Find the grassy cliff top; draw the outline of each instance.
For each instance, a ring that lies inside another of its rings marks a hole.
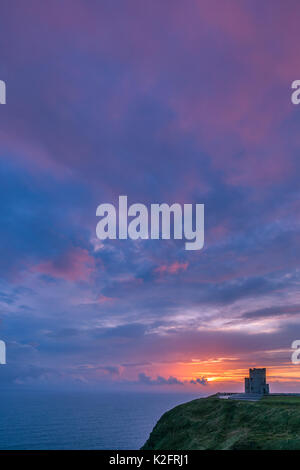
[[[212,396],[212,397],[197,399],[178,406],[167,412],[160,418],[142,449],[163,450],[220,449],[300,449],[300,397],[284,396],[267,396],[256,402],[252,402],[222,399]]]

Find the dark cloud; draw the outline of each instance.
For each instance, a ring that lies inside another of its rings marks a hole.
[[[31,364],[24,365],[16,364],[7,364],[0,367],[0,385],[3,386],[12,384],[17,385],[28,384],[43,381],[51,381],[54,377],[56,380],[61,376],[60,372],[52,368],[41,367]]]
[[[204,385],[204,386],[208,384],[208,382],[206,378],[204,377],[200,377],[202,378],[198,378],[190,380],[191,385],[192,384],[196,384],[197,386],[197,384]]]
[[[149,376],[142,372],[143,373],[139,373],[138,377],[138,381],[142,384],[149,385],[183,385],[184,383],[176,378],[176,377],[171,376],[167,379],[161,376],[157,376],[157,378],[153,379]]]
[[[242,318],[249,319],[275,317],[277,317],[289,315],[295,316],[300,314],[300,305],[282,305],[284,306],[273,307],[269,307],[264,309],[260,309],[253,311],[243,313]]]
[[[138,374],[138,382],[145,385],[183,385],[187,382],[179,380],[175,377],[171,376],[169,378],[165,378],[161,376],[157,376],[157,378],[153,379],[149,376],[142,372]],[[204,385],[204,386],[208,384],[207,379],[204,377],[200,377],[202,378],[198,378],[190,380],[189,383],[195,385]]]
[[[144,361],[145,362],[141,362],[125,363],[121,364],[123,368],[124,367],[138,367],[150,365],[152,364],[150,362]]]
[[[104,371],[113,376],[116,375],[117,377],[120,373],[119,368],[114,366],[99,366],[98,365],[97,370],[101,370]]]

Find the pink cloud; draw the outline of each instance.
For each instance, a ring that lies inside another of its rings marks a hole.
[[[104,295],[100,295],[97,300],[99,304],[107,303],[112,302],[115,300],[114,298],[105,296]]]
[[[88,279],[95,268],[95,261],[93,257],[89,255],[88,251],[86,249],[78,248],[73,248],[67,253],[53,260],[43,262],[33,267],[32,270],[39,273],[49,275],[56,278],[60,278],[69,281],[82,281]]]
[[[181,271],[186,271],[187,268],[189,264],[188,262],[184,263],[181,263],[177,261],[175,261],[175,262],[169,265],[162,265],[156,268],[154,272],[158,272],[160,274],[167,273],[171,274],[175,274]]]
[[[42,57],[57,44],[67,31],[78,50],[104,56],[128,64],[130,71],[121,76],[117,86],[112,88],[100,105],[115,131],[118,120],[121,129],[128,116],[129,104],[138,96],[168,81],[168,92],[160,97],[163,104],[174,111],[173,132],[192,133],[210,159],[214,168],[223,170],[225,179],[229,184],[263,186],[279,182],[295,172],[295,163],[288,153],[287,139],[279,133],[281,124],[295,111],[289,100],[289,87],[299,70],[297,48],[290,46],[298,41],[297,13],[300,5],[295,2],[292,9],[284,9],[277,3],[266,1],[264,7],[256,7],[255,2],[219,1],[213,0],[200,2],[191,0],[187,9],[181,2],[169,2],[141,9],[139,2],[134,1],[126,8],[120,3],[117,9],[101,5],[88,8],[80,1],[66,2],[58,8],[41,6],[36,2],[26,2],[26,6],[16,10],[10,20],[21,32],[25,19],[32,14],[56,34],[37,43],[35,29],[26,31],[26,41],[17,40],[14,44],[14,55],[23,61],[35,45],[35,59]],[[85,96],[74,77],[80,81],[80,73],[69,64],[73,80],[62,81],[53,89],[50,81],[40,92],[45,108],[62,120],[70,122],[49,156],[47,151],[48,145],[36,145],[36,126],[30,129],[30,120],[15,120],[15,112],[7,120],[5,135],[10,127],[15,129],[23,145],[27,165],[29,157],[38,165],[48,166],[58,175],[66,173],[66,168],[79,169],[82,175],[88,173],[89,179],[96,173],[92,159],[94,152],[93,146],[77,137],[78,131],[75,123],[65,113],[65,103],[84,102]],[[10,148],[15,149],[15,139],[10,136],[8,144]],[[192,73],[182,74],[192,66],[188,58],[193,58]],[[52,137],[44,130],[43,143]],[[98,109],[95,105],[94,123],[98,122]],[[169,31],[170,42],[162,31]],[[111,23],[119,25],[112,32]],[[88,155],[86,159],[77,158],[82,154]]]

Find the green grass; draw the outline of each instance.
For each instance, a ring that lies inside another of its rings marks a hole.
[[[300,397],[277,396],[273,397],[266,397],[257,402],[251,402],[219,399],[215,397],[204,398],[192,401],[176,407],[164,414],[157,423],[142,449],[165,450],[216,449],[230,449],[234,450],[245,449],[295,449],[300,450]]]
[[[282,395],[274,396],[270,395],[272,396],[266,396],[261,399],[260,403],[277,404],[285,404],[300,405],[300,396],[286,396]]]

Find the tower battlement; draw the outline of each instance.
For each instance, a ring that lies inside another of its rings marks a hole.
[[[269,394],[269,384],[266,383],[266,368],[250,368],[249,371],[249,377],[245,377],[245,393],[262,394],[260,395]]]

